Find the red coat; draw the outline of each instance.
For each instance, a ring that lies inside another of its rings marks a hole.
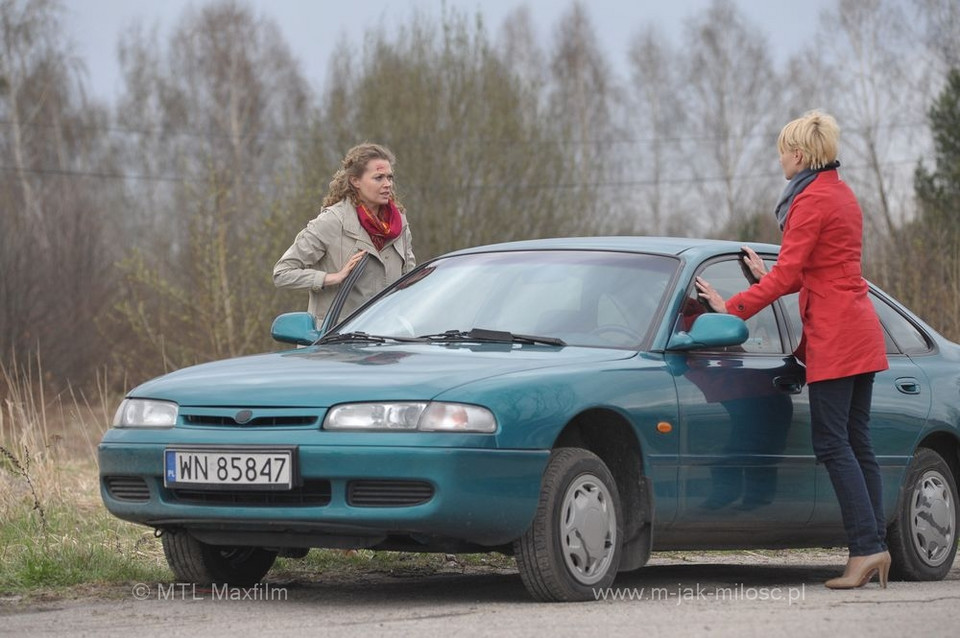
[[[780,254],[774,267],[756,284],[726,302],[727,311],[744,319],[748,318],[783,295],[799,291],[799,304],[803,327],[803,336],[796,355],[807,365],[806,378],[809,383],[888,369],[883,332],[867,292],[868,288],[861,274],[862,232],[862,212],[851,189],[839,179],[836,169],[820,173],[792,202],[785,227]]]

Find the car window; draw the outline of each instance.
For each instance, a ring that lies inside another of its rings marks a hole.
[[[582,314],[583,281],[577,272],[559,269],[553,272],[532,273],[527,277],[518,277],[505,288],[505,294],[524,300],[524,303],[500,304],[491,304],[488,312],[478,318],[478,322],[483,325],[513,326],[512,333],[541,334],[554,331],[560,324],[578,320],[578,315]],[[530,312],[531,308],[536,308],[538,312]],[[584,317],[580,322],[587,322]]]
[[[916,352],[927,352],[930,348],[929,344],[925,338],[911,323],[871,292],[869,295],[880,319],[883,330],[886,354],[900,354],[905,351],[897,343],[912,344],[908,347],[914,348]],[[798,304],[798,292],[782,297],[783,302],[782,306],[787,314],[795,348],[802,332],[802,324]],[[896,342],[891,336],[891,331],[900,334],[900,338]]]
[[[340,332],[361,331],[380,336],[410,337],[471,330],[475,328],[562,339],[567,345],[637,348],[653,333],[652,326],[680,264],[678,259],[667,256],[617,252],[560,250],[556,251],[518,251],[466,254],[438,259],[411,273],[339,328]]]
[[[924,334],[911,322],[890,305],[884,301],[871,291],[869,296],[885,329],[885,336],[888,342],[887,349],[888,353],[901,351],[905,354],[921,354],[929,352],[932,346]]]
[[[340,316],[348,298],[352,288],[364,270],[370,258],[370,254],[364,254],[363,256],[345,279],[339,286],[336,294],[325,314],[324,319],[320,328],[320,333],[325,333],[340,320]]]
[[[785,352],[773,307],[768,306],[746,321],[749,332],[747,340],[742,345],[724,349],[759,354],[781,353]],[[698,274],[711,283],[725,300],[750,286],[736,258],[709,264]],[[699,300],[695,288],[691,288],[682,309],[678,329],[689,329],[695,319],[706,310]]]
[[[791,293],[781,297],[781,305],[786,315],[788,325],[791,335],[791,351],[795,350],[799,345],[802,333],[802,322],[799,307],[799,293]],[[768,263],[768,269],[772,266]]]

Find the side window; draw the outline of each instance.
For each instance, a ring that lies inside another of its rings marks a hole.
[[[887,353],[922,354],[931,351],[931,345],[926,337],[914,324],[877,296],[871,292],[869,296],[885,329],[885,337],[887,341]],[[891,337],[895,344],[891,344]]]
[[[748,340],[740,346],[729,348],[731,350],[761,354],[783,353],[784,349],[781,340],[775,314],[772,308],[768,306],[746,321],[749,332]],[[711,264],[698,274],[711,283],[718,292],[726,299],[746,289],[749,285],[736,259]],[[684,304],[679,322],[679,329],[688,330],[697,316],[705,312],[703,305],[699,302],[695,288],[692,288]]]
[[[910,342],[921,348],[915,352],[927,352],[930,348],[924,337],[909,322],[872,293],[869,294],[870,298],[884,327],[885,350],[886,354],[900,354],[902,349],[898,348],[899,338],[896,343],[891,337],[892,327],[899,324],[899,330],[903,332],[903,343]],[[786,310],[791,331],[794,342],[793,347],[796,348],[802,332],[802,324],[798,304],[798,292],[782,297],[782,306]]]
[[[792,341],[791,350],[795,350],[798,347],[802,332],[802,322],[799,309],[799,293],[792,293],[781,297],[781,306],[786,314]]]

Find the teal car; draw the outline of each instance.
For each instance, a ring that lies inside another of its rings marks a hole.
[[[241,585],[260,581],[278,556],[302,556],[313,547],[434,552],[500,552],[515,556],[521,578],[534,599],[548,601],[586,600],[613,582],[618,572],[641,568],[657,550],[776,548],[846,545],[838,504],[826,472],[814,459],[804,367],[792,355],[801,333],[796,299],[785,297],[749,320],[704,311],[692,282],[702,275],[726,297],[749,286],[737,243],[675,238],[607,237],[523,241],[457,251],[426,262],[344,319],[339,316],[348,281],[319,328],[308,313],[281,314],[271,327],[275,339],[298,347],[189,367],[146,382],[128,393],[98,448],[102,499],[113,515],[157,529],[170,566],[179,581]],[[871,428],[881,470],[894,574],[903,580],[941,580],[951,568],[957,549],[957,480],[960,467],[960,349],[884,293],[872,287],[870,293],[886,333],[890,369],[876,376]],[[779,247],[754,243],[753,248],[772,265]]]

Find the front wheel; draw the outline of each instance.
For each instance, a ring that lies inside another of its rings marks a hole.
[[[513,545],[520,574],[527,589],[535,599],[545,602],[595,600],[598,590],[611,586],[619,567],[622,543],[622,523],[619,494],[613,477],[601,459],[589,451],[577,448],[559,448],[552,452],[544,475],[538,507],[532,525]]]
[[[197,540],[187,532],[166,532],[161,537],[165,558],[178,581],[189,582],[202,585],[223,584],[240,587],[246,587],[258,583],[274,564],[277,553],[262,548],[248,547],[218,546],[208,544]]]
[[[949,466],[940,455],[931,449],[922,448],[917,450],[908,468],[903,493],[895,521],[888,527],[888,545],[892,560],[892,577],[903,580],[916,581],[942,580],[952,567],[957,550],[958,501],[956,484]]]

